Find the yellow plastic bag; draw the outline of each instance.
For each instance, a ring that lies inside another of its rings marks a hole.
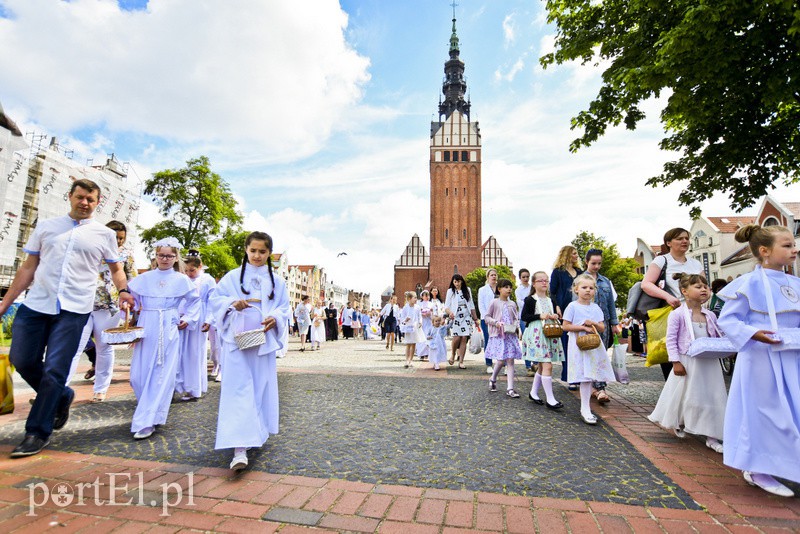
[[[0,415],[14,412],[13,375],[13,367],[10,362],[8,354],[0,354]]]
[[[648,367],[668,362],[668,355],[666,345],[666,336],[668,317],[673,310],[672,306],[666,306],[661,308],[648,311],[649,319],[646,324],[647,334],[647,356],[645,365]]]

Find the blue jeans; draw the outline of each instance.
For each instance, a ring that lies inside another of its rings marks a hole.
[[[34,311],[22,304],[17,312],[12,328],[12,342],[10,350],[10,360],[25,381],[36,391],[37,395],[26,422],[26,434],[32,434],[44,439],[48,439],[53,430],[54,417],[58,408],[69,401],[73,391],[65,385],[67,380],[72,360],[77,352],[82,332],[89,318],[90,313],[82,314],[62,310],[59,314],[53,315],[45,314]],[[48,354],[44,359],[46,349]]]
[[[489,335],[488,327],[485,321],[481,318],[480,324],[483,335],[484,341],[484,351],[488,343]],[[493,366],[493,359],[485,357],[485,364],[490,367]]]

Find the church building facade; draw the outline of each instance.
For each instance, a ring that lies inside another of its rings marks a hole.
[[[481,170],[482,154],[479,124],[470,120],[470,102],[466,97],[467,87],[464,75],[465,63],[460,59],[459,41],[456,31],[456,20],[454,16],[448,58],[444,67],[445,76],[438,110],[439,120],[431,122],[429,163],[430,171],[430,252],[429,256],[416,233],[412,238],[394,268],[394,290],[399,295],[408,290],[419,290],[427,284],[438,286],[443,297],[455,271],[464,276],[476,268],[494,265],[511,265],[494,236],[482,242],[481,199]]]

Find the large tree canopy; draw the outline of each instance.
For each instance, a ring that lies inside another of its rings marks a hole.
[[[619,308],[626,309],[627,295],[632,285],[643,278],[635,271],[639,265],[633,258],[621,258],[616,244],[609,244],[605,238],[583,230],[574,237],[570,244],[577,249],[582,261],[583,261],[588,250],[594,248],[602,251],[603,261],[600,273],[608,278],[612,283],[617,293],[617,304]]]
[[[577,60],[586,63],[609,63],[602,75],[603,84],[594,100],[572,120],[572,127],[583,129],[582,135],[571,143],[571,151],[590,145],[604,134],[609,126],[623,124],[632,131],[644,116],[640,104],[651,97],[666,96],[666,104],[660,116],[668,135],[660,142],[661,149],[679,152],[678,158],[665,164],[662,174],[646,181],[652,187],[688,181],[679,197],[680,204],[692,207],[692,216],[699,216],[697,203],[719,192],[729,195],[731,207],[737,211],[751,205],[778,182],[793,183],[800,179],[800,7],[796,0],[547,0],[548,21],[557,25],[555,51],[540,58],[543,66]]]
[[[160,212],[167,219],[142,232],[143,241],[150,244],[165,236],[172,236],[178,239],[185,249],[196,248],[206,244],[224,229],[237,230],[242,221],[242,216],[236,209],[237,203],[226,181],[217,174],[211,171],[209,159],[205,156],[186,161],[186,168],[160,171],[154,174],[152,178],[146,181],[144,193],[152,197]]]

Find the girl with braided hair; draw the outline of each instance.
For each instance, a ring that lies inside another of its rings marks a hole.
[[[284,349],[285,339],[284,333],[291,315],[285,281],[273,273],[271,256],[273,247],[272,237],[262,232],[253,232],[247,236],[242,266],[227,273],[220,281],[210,300],[210,304],[221,339],[225,376],[221,389],[215,449],[235,449],[230,469],[243,470],[248,464],[247,449],[263,446],[270,434],[278,434],[278,392],[276,362],[277,352]],[[265,330],[265,343],[251,348],[239,349],[235,339],[236,333],[258,329]]]

